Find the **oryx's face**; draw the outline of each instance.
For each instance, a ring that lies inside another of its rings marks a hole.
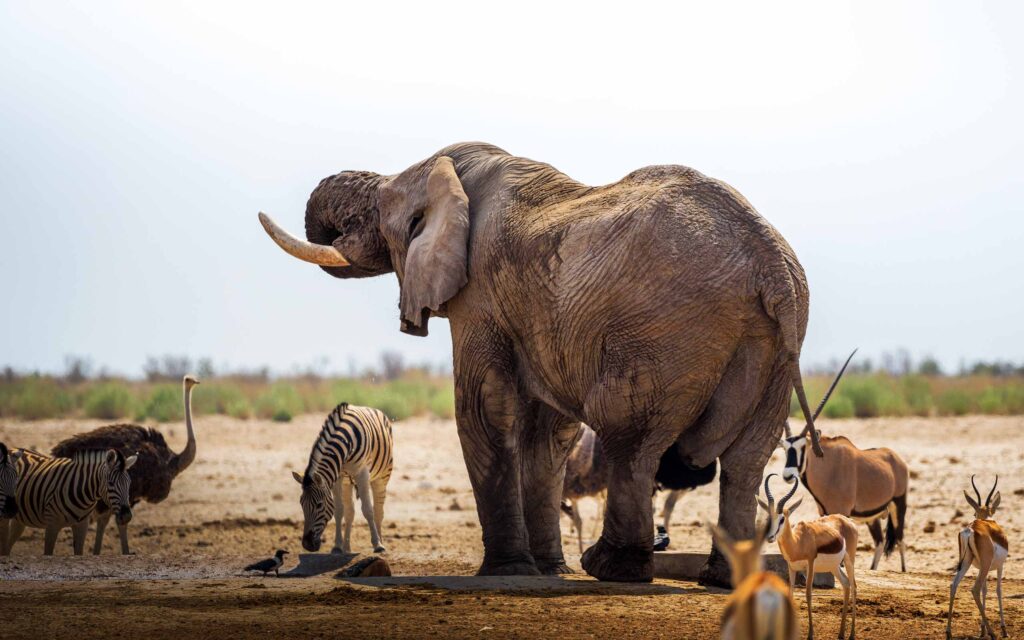
[[[107,460],[107,502],[110,506],[118,525],[125,525],[129,523],[133,516],[130,499],[130,477],[128,472],[137,460],[137,456],[133,455],[126,458],[119,452],[113,450],[108,453]]]
[[[807,435],[801,435],[782,439],[780,445],[783,449],[785,456],[785,466],[782,476],[788,482],[793,482],[799,479],[806,467],[806,452],[808,440]]]
[[[302,545],[305,550],[312,552],[318,551],[322,543],[322,536],[328,522],[334,515],[335,507],[333,490],[322,476],[315,474],[303,477],[293,473],[293,475],[303,488],[300,500],[304,518],[304,528],[302,540]]]
[[[10,453],[4,445],[0,442],[0,518],[12,518],[16,516],[18,511],[15,497],[18,479],[17,468],[17,463],[23,452]]]

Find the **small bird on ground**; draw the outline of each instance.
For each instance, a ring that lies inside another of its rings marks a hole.
[[[275,575],[279,577],[279,569],[283,564],[283,555],[290,553],[286,550],[278,549],[273,557],[252,564],[243,569],[246,571],[261,571],[265,577],[269,571],[274,571]]]
[[[670,539],[667,531],[665,527],[659,524],[656,528],[657,530],[654,538],[653,551],[663,551],[667,549],[670,543]]]

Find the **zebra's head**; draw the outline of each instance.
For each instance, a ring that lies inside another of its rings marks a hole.
[[[20,451],[10,452],[4,443],[0,443],[0,518],[14,518],[18,512],[15,495],[18,481],[17,464],[23,453]]]
[[[110,506],[118,524],[123,525],[128,524],[133,517],[130,500],[130,478],[128,471],[135,463],[139,456],[133,455],[126,458],[121,452],[111,449],[106,454],[107,478],[107,502]]]
[[[334,514],[335,509],[333,489],[322,475],[308,471],[304,477],[293,471],[292,475],[302,487],[302,492],[300,500],[304,518],[304,527],[302,543],[304,549],[311,552],[315,552],[319,550],[322,543],[322,535],[327,524]]]

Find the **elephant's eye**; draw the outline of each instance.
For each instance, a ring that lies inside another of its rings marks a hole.
[[[422,232],[424,224],[424,210],[421,210],[414,214],[410,222],[409,229],[409,242],[413,240]]]

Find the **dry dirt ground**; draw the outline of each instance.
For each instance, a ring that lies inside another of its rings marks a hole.
[[[103,556],[71,557],[69,532],[62,536],[56,557],[43,558],[41,531],[27,532],[10,558],[0,559],[0,637],[141,637],[152,640],[214,634],[219,638],[259,636],[290,637],[622,637],[715,638],[726,592],[683,581],[657,580],[651,585],[602,584],[581,575],[563,578],[472,579],[483,552],[474,503],[453,422],[412,420],[395,424],[396,462],[385,514],[387,556],[396,577],[354,580],[336,577],[349,558],[301,555],[301,514],[292,469],[301,471],[322,417],[306,415],[288,424],[209,417],[198,420],[198,455],[195,463],[176,483],[169,499],[160,505],[140,504],[130,528],[134,556],[115,556],[116,536],[108,532]],[[1024,633],[1024,583],[1015,554],[1024,541],[1018,521],[1024,486],[1024,418],[965,417],[953,419],[887,419],[821,422],[825,434],[847,433],[861,447],[890,446],[906,458],[913,472],[908,515],[909,573],[900,575],[895,555],[876,573],[867,570],[871,555],[862,541],[857,570],[860,586],[858,633],[861,638],[942,638],[958,529],[968,518],[962,492],[972,472],[981,474],[986,490],[993,474],[1000,473],[1003,498],[999,520],[1009,532],[1011,552],[1005,586],[1006,617],[1011,638]],[[681,500],[671,532],[675,550],[706,551],[710,542],[698,523],[716,517],[716,482]],[[80,420],[36,423],[0,422],[0,442],[46,450],[62,437],[101,423]],[[321,572],[314,577],[282,579],[243,576],[240,568],[280,547],[292,550],[284,569],[301,564]],[[815,594],[815,629],[820,637],[833,637],[838,632],[840,593],[836,589]],[[955,637],[978,634],[977,615],[970,597],[973,570],[961,589],[954,617]],[[576,543],[563,518],[564,543],[570,565],[580,569]],[[354,551],[370,552],[367,525],[356,520]],[[182,424],[161,426],[174,448],[184,445]],[[592,539],[594,503],[584,504],[587,537]],[[805,500],[800,516],[812,517],[811,500]],[[990,590],[989,611],[996,615],[995,589]],[[333,540],[333,529],[328,529],[326,551]],[[782,465],[778,453],[768,469]],[[798,597],[805,625],[807,608]],[[871,540],[862,526],[862,540]]]

